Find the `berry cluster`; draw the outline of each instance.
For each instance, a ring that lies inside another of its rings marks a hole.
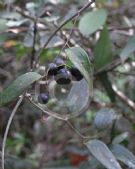
[[[83,76],[79,70],[75,67],[67,68],[65,62],[60,58],[56,58],[53,63],[48,64],[47,73],[47,75],[51,77],[52,76],[53,76],[57,84],[62,85],[66,85],[71,83],[72,79],[72,78],[77,81],[79,81],[83,79]],[[38,96],[38,101],[43,104],[46,104],[49,100],[49,93],[47,92],[48,93],[43,93]]]
[[[67,68],[64,62],[61,58],[56,58],[54,61],[54,63],[50,63],[48,66],[48,75],[50,76],[54,76],[54,78],[58,84],[63,85],[69,84],[71,82],[72,78],[72,76],[73,76],[75,80],[80,81],[83,77],[79,70],[76,68],[75,67]]]

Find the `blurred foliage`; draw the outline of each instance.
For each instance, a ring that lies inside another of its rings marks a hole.
[[[135,169],[135,145],[134,141],[135,137],[135,43],[135,10],[135,0],[117,0],[96,0],[96,3],[75,18],[77,20],[70,20],[58,33],[54,35],[50,42],[44,50],[43,48],[48,39],[57,28],[86,4],[88,0],[36,0],[32,1],[28,0],[21,1],[17,0],[1,0],[0,3],[0,97],[0,104],[8,104],[0,108],[0,147],[2,147],[2,141],[9,116],[16,103],[16,99],[27,87],[36,104],[46,110],[46,106],[37,103],[37,96],[38,92],[46,90],[44,85],[40,88],[40,80],[36,82],[44,74],[48,64],[54,60],[58,56],[62,57],[67,67],[75,64],[84,76],[87,81],[77,82],[73,82],[73,85],[65,87],[63,86],[56,86],[53,81],[50,85],[51,97],[50,101],[47,105],[50,111],[56,111],[58,115],[65,115],[68,110],[65,104],[66,96],[72,108],[76,110],[68,115],[76,115],[80,114],[80,107],[85,105],[88,109],[82,110],[81,115],[70,120],[73,127],[79,131],[82,135],[91,137],[84,140],[88,148],[82,143],[82,139],[69,127],[65,121],[56,120],[55,118],[43,114],[41,110],[37,108],[26,99],[22,103],[17,112],[10,130],[6,144],[6,149],[5,164],[7,169],[22,169],[26,168],[30,169],[59,168],[72,168],[76,167],[80,169],[86,168],[96,169],[100,169],[105,167],[111,169],[130,168]],[[41,53],[36,71],[35,76],[30,72],[30,62],[33,50],[34,49],[35,60]],[[37,32],[34,35],[34,27],[36,21]],[[68,37],[69,37],[68,45],[63,49]],[[38,89],[35,90],[33,83],[34,81]],[[85,82],[90,84],[90,88],[86,87]],[[26,79],[27,71],[31,74]],[[76,99],[77,95],[80,99],[77,103]],[[43,50],[42,53],[38,51]],[[87,103],[89,98],[89,104]],[[16,156],[15,158],[11,154]]]

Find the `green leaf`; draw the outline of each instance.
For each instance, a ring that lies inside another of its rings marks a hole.
[[[84,79],[82,79],[82,80],[76,83],[74,83],[69,93],[67,98],[67,102],[68,108],[70,112],[70,114],[78,115],[80,114],[88,107],[89,103],[90,92],[88,84],[86,80]],[[77,104],[74,104],[75,103]]]
[[[115,102],[115,92],[113,91],[111,82],[108,77],[108,74],[105,72],[101,73],[98,75],[98,77],[100,80],[100,81],[105,89],[111,101],[111,102]]]
[[[15,47],[16,57],[17,60],[20,60],[24,55],[25,57],[26,52],[26,49],[22,43],[17,43]]]
[[[4,105],[10,102],[14,99],[16,98],[20,95],[21,95],[23,91],[29,87],[32,83],[40,79],[41,77],[42,76],[35,72],[29,72],[27,73],[26,73],[20,76],[10,84],[7,88],[3,90],[4,91],[0,93],[0,105]]]
[[[128,138],[128,132],[125,132],[117,136],[113,139],[112,144],[118,144],[122,142],[123,141]]]
[[[135,50],[135,36],[131,37],[133,38],[130,38],[123,50],[122,49],[120,56],[123,63]]]
[[[101,130],[105,129],[109,129],[113,123],[113,122],[117,117],[116,113],[113,109],[107,108],[103,108],[101,109],[97,112],[94,120],[94,124],[96,127],[97,128]]]
[[[90,86],[92,86],[92,66],[89,58],[86,52],[80,47],[74,47],[66,49],[67,56],[68,56],[70,60],[75,66],[75,67],[79,69],[79,70],[82,74]]]
[[[102,68],[108,64],[111,63],[112,59],[111,41],[110,40],[108,31],[105,25],[100,35],[100,37],[96,44],[94,51],[94,65],[97,70],[101,69]]]
[[[0,33],[5,31],[7,28],[7,24],[6,26],[7,22],[5,19],[0,19]]]
[[[122,162],[130,168],[133,169],[135,169],[135,157],[132,152],[131,152],[126,148],[123,146],[119,144],[115,144],[117,145],[113,145],[112,149],[111,149],[116,158]]]
[[[80,20],[79,25],[79,29],[82,34],[87,36],[93,33],[103,26],[106,21],[107,17],[107,11],[104,9],[98,9],[95,11],[89,12],[84,15]]]
[[[8,37],[8,35],[6,34],[1,34],[0,37],[0,46],[2,46]],[[0,30],[0,32],[1,32],[1,31]],[[2,48],[1,49],[2,51]]]
[[[100,162],[108,169],[121,169],[120,165],[119,164],[112,153],[108,148],[102,141],[94,139],[95,140],[91,140],[86,143],[87,148],[88,148],[94,157]]]

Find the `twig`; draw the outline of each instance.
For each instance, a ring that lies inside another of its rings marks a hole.
[[[78,11],[76,12],[78,13],[76,13],[68,19],[56,29],[48,39],[39,53],[37,57],[37,61],[38,61],[42,53],[47,46],[51,40],[61,28],[65,26],[66,24],[72,20],[77,16],[79,15],[84,11],[96,1],[94,0],[90,1],[92,2],[88,2],[88,4],[87,4]]]
[[[44,25],[47,25],[48,27],[48,23],[43,21],[43,20],[39,18],[38,19],[35,17],[28,14],[30,13],[26,12],[23,12],[25,11],[20,8],[16,6],[17,7],[12,6],[13,10],[14,10],[18,13],[25,17],[26,18],[27,18],[33,21],[34,22],[40,23]],[[49,24],[49,26],[50,26],[50,25]]]
[[[134,111],[135,111],[135,103],[130,99],[123,93],[119,90],[115,84],[112,84],[112,87],[116,95],[129,107]]]
[[[126,119],[133,124],[135,124],[135,119],[133,115],[131,114],[127,114],[124,110],[120,110],[120,112],[125,119]],[[121,109],[121,108],[120,107],[120,109]]]
[[[121,61],[122,60],[118,59],[116,60],[110,64],[106,65],[106,66],[99,70],[94,73],[95,76],[101,74],[99,73],[109,72],[113,70],[120,65],[121,65]]]
[[[65,43],[61,50],[62,51],[65,47],[69,45],[68,42],[69,44],[69,40],[73,33],[73,27],[70,32],[68,37],[67,38]],[[74,27],[76,23],[79,16],[80,15],[77,15],[74,21],[73,26]]]
[[[96,139],[102,137],[102,134],[105,132],[103,131],[102,133],[102,131],[99,133],[92,136],[86,135],[88,136],[85,136],[78,131],[71,123],[68,119],[66,122],[71,129],[81,138],[84,143],[86,141],[84,140],[91,139]]]
[[[69,44],[68,44],[71,36],[73,32],[73,28],[72,28],[70,32],[68,37],[66,37],[66,39],[65,44],[64,44],[56,57],[60,55],[66,46],[69,47]],[[73,27],[75,26],[77,19],[79,16],[80,15],[78,15],[75,20],[73,24]],[[63,31],[62,34],[63,36]]]
[[[68,40],[69,41],[71,45],[76,45],[76,42],[75,41],[67,32],[63,30],[61,33],[65,38],[65,39],[69,39]],[[71,38],[69,38],[69,37],[70,37]]]
[[[135,29],[135,26],[129,26],[125,27],[115,27],[117,28],[113,27],[108,28],[109,31],[111,31],[124,30]]]
[[[60,120],[66,121],[69,117],[68,116],[64,116],[57,114],[59,113],[51,112],[50,110],[46,110],[41,107],[33,101],[32,100],[30,97],[26,96],[29,101],[36,107],[44,113],[50,116]],[[46,109],[47,109],[47,108],[46,107]]]
[[[14,116],[18,108],[22,102],[24,97],[24,95],[23,95],[21,96],[20,97],[20,98],[16,104],[9,118],[6,128],[4,135],[3,141],[2,144],[2,169],[4,169],[4,162],[5,164],[4,159],[5,149],[7,137],[10,126],[12,122]]]
[[[84,136],[75,128],[74,127],[70,122],[68,119],[67,121],[66,121],[69,127],[82,139],[84,139],[85,136]]]
[[[112,72],[126,76],[135,76],[135,73],[127,72],[122,72],[115,70]]]
[[[32,70],[35,64],[34,61],[35,63],[35,51],[36,53],[35,46],[36,42],[37,28],[37,23],[38,22],[34,21],[34,25],[33,38],[33,43],[31,55],[31,58],[30,63],[31,61],[30,66],[31,70]]]

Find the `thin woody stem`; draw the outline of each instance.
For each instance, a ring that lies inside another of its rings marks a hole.
[[[4,165],[5,161],[4,163],[5,149],[7,137],[9,130],[11,124],[14,116],[19,107],[23,100],[25,95],[23,94],[24,95],[20,96],[20,98],[16,104],[10,116],[6,127],[6,131],[5,131],[3,140],[2,145],[2,169],[4,169]]]
[[[47,46],[52,39],[59,30],[63,27],[69,22],[75,18],[75,17],[79,15],[83,12],[90,6],[95,2],[95,0],[91,0],[93,1],[89,2],[83,7],[72,16],[68,19],[56,29],[48,39],[46,43],[45,43],[43,47],[39,53],[37,57],[37,59],[38,61],[43,51]]]

